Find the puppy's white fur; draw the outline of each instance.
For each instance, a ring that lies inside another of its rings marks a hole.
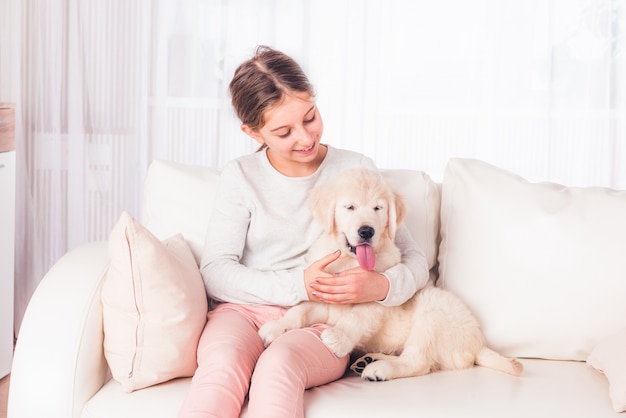
[[[337,356],[342,357],[355,350],[367,353],[353,363],[352,368],[367,380],[385,380],[427,374],[435,370],[464,369],[476,364],[518,376],[524,368],[516,359],[506,358],[486,347],[477,319],[460,299],[448,291],[432,286],[427,286],[419,291],[403,305],[395,307],[385,307],[375,302],[351,305],[347,304],[334,305],[314,302],[304,302],[288,310],[282,319],[268,322],[258,332],[266,346],[285,331],[318,323],[326,323],[334,326],[321,333],[322,340]],[[353,249],[365,241],[373,247],[376,261],[374,270],[383,272],[401,261],[401,253],[394,243],[395,231],[405,216],[405,206],[400,196],[393,191],[378,172],[362,169],[344,171],[335,181],[315,188],[309,200],[314,217],[324,226],[324,233],[309,251],[309,261],[314,261],[338,248],[343,252],[339,259],[327,267],[327,272],[332,273],[358,266]],[[358,233],[363,226],[373,228],[373,235]]]

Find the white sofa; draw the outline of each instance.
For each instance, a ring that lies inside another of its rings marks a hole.
[[[456,159],[449,162],[442,184],[434,184],[424,172],[388,169],[385,174],[405,195],[409,209],[407,224],[428,255],[433,278],[466,301],[481,320],[488,344],[505,355],[519,357],[525,368],[521,378],[478,367],[386,382],[368,382],[349,372],[339,381],[307,391],[305,397],[306,417],[569,417],[592,418],[615,417],[624,404],[626,372],[626,302],[626,193],[602,189],[575,189],[552,184],[532,184],[512,174],[480,161]],[[105,284],[109,262],[108,242],[94,242],[70,251],[52,267],[31,299],[19,334],[13,362],[8,408],[8,418],[158,418],[175,417],[191,380],[185,376],[137,390],[124,390],[109,370],[104,351],[102,288]],[[213,169],[156,161],[151,165],[145,183],[141,224],[161,240],[181,232],[197,258],[204,239],[206,221],[219,173]]]

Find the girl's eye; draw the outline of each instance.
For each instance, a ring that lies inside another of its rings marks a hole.
[[[291,134],[291,130],[287,131],[286,133],[278,135],[279,138],[286,138]]]
[[[304,120],[304,124],[309,124],[315,121],[316,117],[315,113],[310,119]]]

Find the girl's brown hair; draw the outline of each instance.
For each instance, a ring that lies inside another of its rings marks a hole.
[[[232,104],[242,123],[247,125],[253,130],[258,130],[264,126],[264,112],[269,108],[282,100],[285,95],[297,92],[303,92],[315,97],[314,88],[298,63],[290,57],[283,53],[267,46],[258,46],[253,57],[241,64],[236,70],[229,86]]]

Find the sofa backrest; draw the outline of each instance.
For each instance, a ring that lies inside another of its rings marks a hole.
[[[217,188],[220,172],[216,169],[200,166],[182,164],[165,161],[156,160],[151,163],[144,181],[141,220],[143,225],[162,241],[180,232],[191,248],[197,261],[199,262],[209,218],[212,210],[213,201]]]
[[[447,165],[441,186],[432,181],[426,173],[412,170],[384,170],[383,174],[404,197],[408,210],[405,222],[427,256],[432,278],[437,277],[437,284],[461,297],[479,319],[489,346],[505,355],[566,360],[584,360],[600,340],[626,327],[626,261],[626,192],[597,188],[576,188],[548,183],[533,184],[514,174],[477,160],[453,159]],[[210,168],[156,161],[150,166],[144,185],[142,223],[161,240],[182,232],[199,262],[220,171]]]
[[[199,262],[220,173],[218,169],[157,160],[151,163],[144,184],[141,222],[158,238],[165,239],[177,233],[182,233]],[[426,254],[430,268],[436,267],[440,225],[439,219],[440,203],[440,188],[426,173],[412,170],[384,170],[383,175],[398,192],[403,195],[408,210],[405,222],[414,237]]]
[[[404,222],[411,232],[413,237],[426,255],[432,279],[436,280],[437,268],[438,250],[440,242],[440,219],[441,185],[436,183],[423,171],[395,169],[397,170],[382,170],[383,175],[393,188],[403,196],[407,209],[407,214]]]

